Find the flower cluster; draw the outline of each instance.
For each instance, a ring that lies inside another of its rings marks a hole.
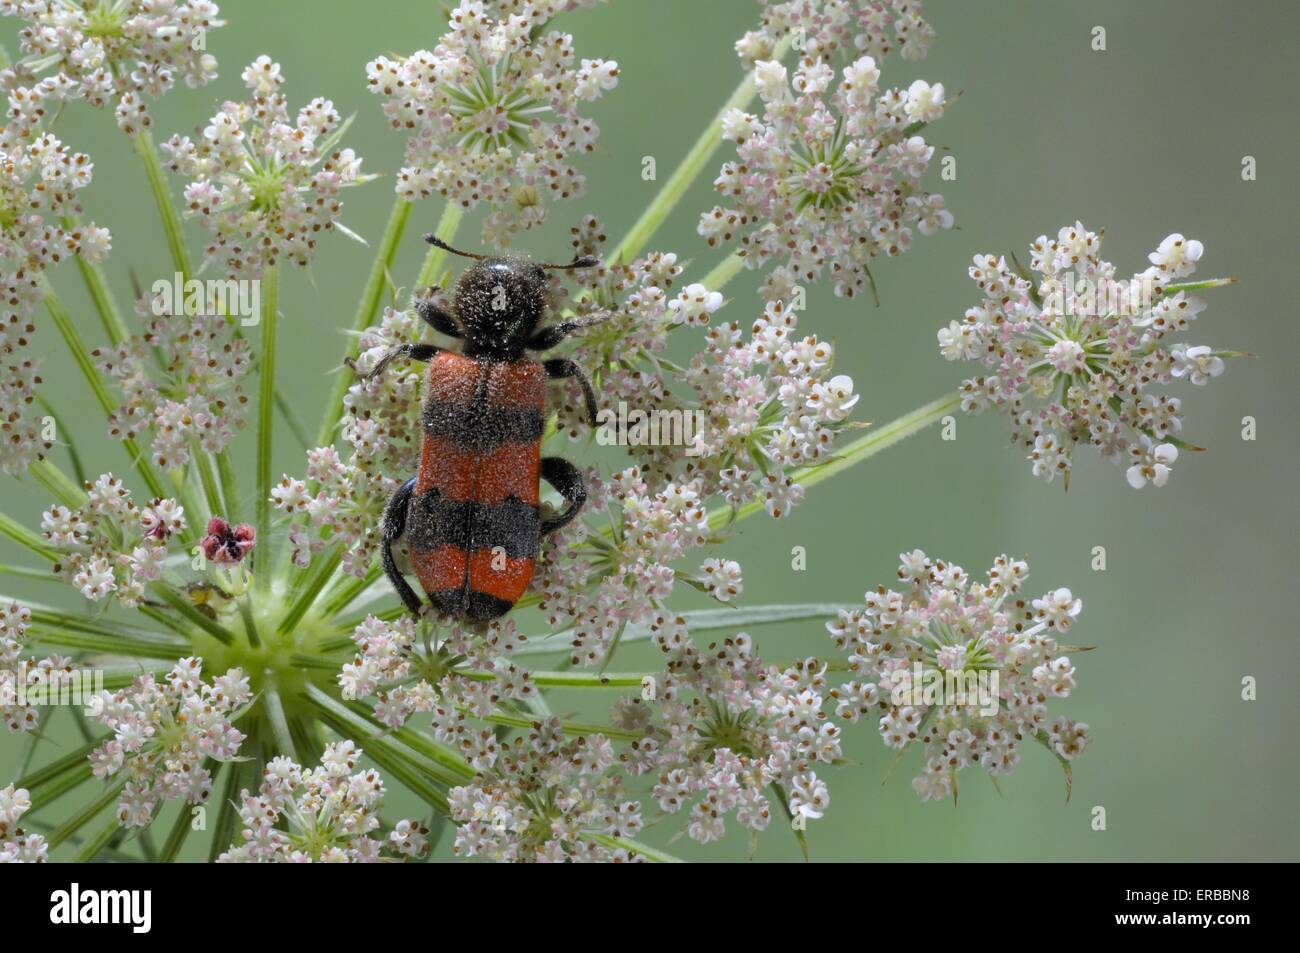
[[[872,57],[864,56],[846,67],[832,93],[835,73],[823,60],[803,59],[792,77],[778,61],[760,61],[754,72],[765,111],[761,118],[734,108],[723,119],[723,138],[736,143],[737,160],[725,163],[713,185],[733,207],[716,206],[701,216],[697,231],[713,245],[739,237],[740,253],[751,270],[777,261],[766,277],[761,291],[768,301],[790,301],[799,281],[814,282],[829,268],[837,295],[853,296],[870,282],[869,261],[879,255],[896,256],[910,248],[914,229],[925,236],[952,225],[942,195],[926,193],[920,185],[935,149],[914,131],[941,116],[946,102],[943,85],[917,80],[907,89],[878,90],[879,72]]]
[[[866,592],[865,609],[842,612],[826,626],[838,648],[849,655],[849,669],[857,677],[829,693],[837,702],[837,716],[853,722],[876,713],[882,741],[901,752],[919,738],[924,748],[924,768],[912,784],[923,801],[957,795],[957,772],[976,763],[995,778],[1011,773],[1020,761],[1020,745],[1026,740],[1039,741],[1067,763],[1083,751],[1088,739],[1088,725],[1061,716],[1049,721],[1047,703],[1070,695],[1075,685],[1075,669],[1058,638],[1071,628],[1082,607],[1068,589],[1059,588],[1031,601],[1018,596],[1029,572],[1026,562],[998,556],[985,582],[973,581],[961,567],[916,551],[900,555],[899,591],[882,587]]]
[[[10,603],[0,610],[0,715],[10,731],[34,731],[39,723],[38,713],[31,701],[42,689],[48,690],[55,685],[58,677],[72,673],[75,666],[67,659],[56,655],[41,659],[23,658],[22,654],[31,620],[31,612],[27,607],[14,603]]]
[[[938,333],[940,352],[949,360],[979,360],[990,373],[962,382],[962,407],[973,414],[994,406],[1013,420],[1013,440],[1026,452],[1034,474],[1050,481],[1060,473],[1068,483],[1076,444],[1090,445],[1116,463],[1128,461],[1127,480],[1134,488],[1165,485],[1182,443],[1181,400],[1152,390],[1182,378],[1200,386],[1223,372],[1226,353],[1169,340],[1186,329],[1206,306],[1177,283],[1193,273],[1203,250],[1201,243],[1172,233],[1149,256],[1152,266],[1128,279],[1119,277],[1114,266],[1100,258],[1101,236],[1079,224],[1063,227],[1054,240],[1041,235],[1030,248],[1030,272],[992,255],[977,255],[969,272],[985,299]]]
[[[144,98],[160,96],[172,88],[178,76],[193,89],[216,77],[216,59],[206,51],[207,32],[223,25],[217,5],[209,0],[118,0],[84,3],[61,0],[5,0],[0,3],[0,15],[20,17],[29,24],[18,33],[23,60],[0,75],[0,83],[7,89],[34,82],[37,74],[53,68],[55,75],[43,81],[61,99],[81,99],[98,108],[113,102],[119,128],[133,136],[151,125]]]
[[[0,298],[0,464],[0,472],[19,476],[54,445],[46,422],[32,415],[39,378],[37,362],[26,354],[34,327],[31,315],[43,296],[39,280],[42,272],[75,254],[92,263],[104,260],[111,246],[110,231],[90,223],[73,223],[82,212],[76,195],[91,182],[93,165],[88,155],[71,151],[61,140],[45,130],[48,100],[55,97],[51,79],[32,87],[10,85],[7,91],[8,109],[0,133]]]
[[[574,350],[579,363],[593,370],[599,382],[598,407],[609,419],[600,438],[618,437],[636,462],[640,476],[655,491],[671,482],[698,479],[706,497],[719,492],[735,506],[760,497],[771,516],[783,516],[802,495],[785,470],[822,461],[858,399],[848,375],[829,376],[834,348],[814,335],[796,336],[797,312],[776,303],[767,306],[745,340],[737,324],[709,324],[724,302],[721,293],[694,282],[672,293],[683,269],[674,253],[652,253],[626,266],[604,265],[578,273],[577,280],[586,287],[572,309],[579,318],[608,313],[609,319],[582,333]],[[635,426],[614,425],[620,404],[657,417],[699,424],[679,435],[669,427],[668,439],[639,439]],[[704,329],[703,346],[683,369],[663,357],[671,333],[687,327]],[[570,389],[558,419],[573,441],[584,438],[589,430],[577,389]],[[573,231],[576,254],[597,254],[603,241],[599,220],[589,215]]]
[[[811,659],[783,670],[761,661],[748,634],[738,633],[702,652],[694,645],[684,618],[663,612],[649,625],[655,642],[667,655],[666,670],[640,700],[623,699],[611,714],[616,724],[642,735],[620,757],[632,774],[655,776],[654,796],[663,811],[673,814],[689,807],[687,834],[703,844],[723,837],[727,814],[753,832],[763,831],[771,821],[772,806],[767,795],[774,793],[793,818],[820,819],[829,804],[829,791],[815,769],[841,757],[840,730],[823,710],[827,688],[825,666]]]
[[[935,33],[923,18],[920,0],[758,0],[764,7],[759,29],[747,32],[735,45],[738,54],[747,65],[771,58],[782,40],[789,37],[799,53],[810,57],[828,59],[839,54],[849,55],[866,54],[879,61],[896,48],[907,61],[924,59]]]
[[[536,722],[525,736],[517,737],[503,747],[492,769],[480,771],[470,783],[450,789],[451,818],[458,824],[453,851],[459,856],[518,862],[626,862],[643,859],[625,849],[602,845],[599,837],[634,837],[644,826],[639,803],[626,797],[619,774],[610,772],[616,757],[610,741],[601,734],[565,738],[558,719]]]
[[[0,790],[0,863],[44,863],[47,858],[47,845],[44,837],[37,834],[28,834],[18,825],[18,821],[31,807],[30,792],[11,784]]]
[[[172,170],[193,180],[184,190],[186,214],[197,218],[214,236],[205,249],[206,263],[218,263],[225,273],[243,278],[257,275],[283,258],[303,268],[311,262],[320,233],[336,229],[348,233],[340,221],[340,189],[366,181],[360,171],[361,161],[352,150],[336,148],[347,126],[329,99],[315,98],[292,117],[280,88],[284,81],[279,65],[263,54],[240,74],[253,97],[247,102],[226,102],[195,143],[190,137],[174,136],[162,145]]]
[[[202,680],[202,658],[181,658],[159,683],[151,673],[137,677],[129,688],[115,693],[104,692],[97,700],[91,717],[113,730],[113,736],[89,755],[95,777],[103,779],[125,772],[125,784],[118,804],[118,818],[125,826],[142,827],[150,824],[155,810],[163,801],[178,800],[195,805],[207,801],[212,789],[211,775],[202,763],[208,758],[224,762],[234,760],[245,735],[232,725],[251,698],[248,678],[237,667],[207,683]]]
[[[384,848],[401,857],[418,857],[427,850],[427,828],[415,821],[401,820],[381,839],[371,836],[379,830],[384,786],[381,776],[373,768],[353,773],[363,752],[350,741],[327,744],[318,768],[305,769],[284,755],[268,761],[258,793],[241,790],[239,816],[242,826],[235,845],[219,856],[219,862],[355,863],[376,862],[386,859]]]
[[[122,481],[108,472],[86,486],[87,501],[75,509],[57,503],[43,513],[42,527],[44,538],[62,554],[55,571],[91,601],[101,601],[114,593],[126,609],[140,605],[147,584],[161,579],[169,538],[185,529],[184,509],[170,498],[155,499],[142,508],[136,505]]]
[[[410,202],[438,192],[467,211],[484,202],[491,210],[484,224],[485,241],[504,245],[518,232],[542,223],[548,203],[581,195],[585,179],[570,162],[573,155],[592,152],[599,132],[594,122],[579,113],[581,104],[593,101],[617,84],[618,64],[600,59],[576,59],[571,36],[558,31],[541,32],[548,19],[567,4],[553,2],[484,3],[479,0],[462,0],[450,15],[449,30],[433,50],[419,50],[405,57],[379,57],[367,65],[369,90],[383,99],[383,111],[394,128],[408,133],[404,168],[397,174],[397,193]]]
[[[401,727],[415,712],[432,713],[432,733],[439,742],[458,752],[477,768],[491,768],[499,752],[494,731],[472,724],[470,717],[488,718],[503,699],[524,702],[540,697],[530,674],[510,658],[525,640],[512,619],[497,619],[480,630],[448,620],[436,648],[426,641],[423,653],[415,648],[416,628],[409,615],[389,624],[370,615],[352,633],[358,650],[353,660],[344,665],[337,680],[346,698],[375,697],[374,716],[389,727]]]
[[[126,340],[114,348],[99,348],[91,354],[97,365],[120,387],[125,400],[108,418],[108,434],[119,439],[134,439],[147,431],[152,435],[151,453],[154,463],[166,470],[187,466],[195,449],[212,456],[224,450],[243,424],[248,402],[241,386],[252,365],[249,346],[215,307],[202,306],[194,316],[166,314],[160,298],[145,298],[137,303],[137,312],[145,323],[144,335]],[[154,365],[161,364],[161,379],[155,377]]]

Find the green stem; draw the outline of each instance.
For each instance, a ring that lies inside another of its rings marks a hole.
[[[628,233],[606,258],[609,262],[625,264],[635,259],[721,146],[723,117],[732,109],[744,109],[758,93],[751,70],[736,88],[644,211]],[[773,53],[771,59],[780,59],[788,48],[790,41],[784,40]],[[714,286],[705,284],[712,291]]]
[[[221,483],[222,495],[226,509],[222,516],[232,523],[238,523],[240,515],[240,502],[238,492],[238,481],[227,450],[222,450],[217,456],[217,465]]]
[[[301,584],[301,591],[288,612],[282,619],[277,630],[280,635],[288,635],[311,607],[320,593],[332,576],[341,559],[341,547],[335,546],[324,559],[318,559],[314,574]]]
[[[398,197],[395,202],[377,249],[352,325],[353,330],[360,332],[372,324],[385,288],[388,284],[391,266],[412,209],[412,204]],[[350,375],[341,371],[337,374],[316,443],[317,446],[327,446],[333,442],[334,430],[342,412],[342,403],[350,382]],[[356,358],[357,347],[355,339],[349,346],[349,356]]]
[[[717,291],[721,289],[745,268],[744,259],[741,253],[737,250],[732,252],[709,272],[705,276],[701,283],[710,291]]]
[[[107,788],[94,800],[78,811],[47,838],[47,845],[52,849],[60,845],[103,810],[117,801],[128,778],[122,777]]]
[[[621,838],[603,834],[589,833],[581,833],[581,837],[614,850],[620,849],[640,854],[648,861],[656,863],[684,863],[678,858],[665,852],[628,838]]]
[[[121,344],[129,335],[121,314],[108,288],[101,268],[88,262],[78,254],[75,258],[79,270],[111,343],[115,346]],[[81,224],[73,217],[63,217],[62,222],[65,229],[76,230]]]
[[[257,543],[261,550],[254,559],[261,570],[254,573],[254,582],[258,592],[264,595],[270,590],[272,563],[271,559],[270,540],[273,416],[275,400],[275,372],[278,314],[278,266],[267,266],[262,277],[261,298],[262,312],[260,318],[261,329],[260,386],[257,433],[257,498],[255,502]]]
[[[293,740],[278,691],[274,688],[272,679],[268,677],[263,694],[263,699],[268,721],[281,754],[293,756],[302,764],[302,756]]]
[[[1211,289],[1236,283],[1239,279],[1233,278],[1218,278],[1189,282],[1169,284],[1165,288],[1165,295],[1172,295],[1177,293]]]
[[[116,815],[97,833],[82,844],[73,857],[71,863],[87,863],[93,861],[122,829],[122,825]]]
[[[9,538],[50,562],[59,562],[59,554],[56,550],[46,544],[41,537],[13,519],[0,512],[0,534]]]
[[[47,310],[69,349],[105,415],[111,415],[117,407],[92,360],[83,340],[72,322],[70,317],[48,280],[42,275],[39,279]],[[148,459],[133,439],[128,438],[121,442],[152,495],[156,497],[166,496],[163,486]]]
[[[183,283],[191,275],[191,268],[178,214],[167,186],[157,152],[150,133],[146,131],[140,133],[135,140],[136,151],[142,160],[162,223],[175,269],[181,273]]]
[[[421,288],[433,285],[439,276],[447,255],[443,249],[431,246],[428,251],[416,279],[414,288]],[[441,240],[448,243],[452,242],[463,216],[462,208],[449,201],[445,206],[434,233]]]
[[[213,470],[211,458],[199,448],[195,448],[191,454],[199,474],[210,516],[225,516],[226,508]]]
[[[806,488],[848,469],[937,422],[960,407],[961,399],[959,394],[950,394],[937,399],[879,428],[874,428],[866,435],[836,451],[832,459],[824,463],[798,469],[791,474],[793,481]],[[709,512],[709,528],[715,531],[763,509],[762,500],[754,500],[735,510],[728,507],[719,507]]]

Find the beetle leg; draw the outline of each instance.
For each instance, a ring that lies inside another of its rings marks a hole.
[[[591,384],[584,371],[572,360],[564,358],[543,361],[543,367],[548,379],[555,380],[570,378],[576,379],[582,388],[589,424],[595,428],[597,421],[597,415],[595,394]]]
[[[390,348],[367,374],[357,374],[358,379],[365,381],[375,378],[385,372],[390,364],[402,357],[417,361],[429,361],[443,349],[431,344],[404,344]],[[355,372],[356,368],[355,360],[349,357],[343,362]]]
[[[602,310],[580,318],[566,321],[540,329],[528,340],[526,348],[536,351],[545,351],[555,346],[573,332],[604,322],[614,316],[614,311]]]
[[[415,309],[419,317],[437,331],[453,338],[459,339],[463,337],[461,330],[454,316],[435,302],[431,297],[417,297],[415,301]]]
[[[384,572],[408,610],[417,615],[422,615],[425,607],[421,599],[409,585],[396,566],[392,551],[392,544],[404,533],[408,508],[416,480],[412,477],[396,491],[386,505],[382,521],[381,559]]]
[[[586,501],[586,482],[580,471],[571,463],[561,457],[545,457],[540,460],[540,477],[556,489],[569,505],[564,511],[553,517],[542,521],[540,532],[544,536],[565,526],[575,518]]]

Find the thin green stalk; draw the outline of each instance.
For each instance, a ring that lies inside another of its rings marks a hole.
[[[866,435],[836,451],[832,459],[824,463],[798,469],[791,476],[795,482],[806,488],[850,468],[889,447],[939,421],[946,415],[960,408],[960,394],[950,394],[937,399],[879,428],[874,428]],[[762,500],[754,500],[735,510],[729,507],[719,507],[709,512],[709,528],[715,531],[764,509]]]
[[[217,456],[217,465],[222,487],[222,496],[226,508],[223,517],[234,524],[240,520],[240,500],[238,492],[238,481],[227,450],[222,450]]]
[[[108,787],[95,799],[75,813],[63,824],[47,837],[47,843],[50,849],[56,848],[102,811],[117,801],[122,789],[128,779],[124,776]]]
[[[60,578],[47,569],[43,570],[8,564],[0,564],[0,575],[8,575],[39,582],[63,582]]]
[[[1219,278],[1171,284],[1165,287],[1165,295],[1172,295],[1177,293],[1211,289],[1236,283],[1239,279],[1233,278]]]
[[[224,516],[226,512],[226,507],[221,495],[220,487],[217,482],[210,457],[199,449],[191,453],[200,477],[210,516]]]
[[[359,579],[351,576],[346,576],[344,581],[334,587],[329,594],[326,604],[322,610],[322,615],[327,618],[332,619],[377,580],[382,571],[379,565],[375,565],[368,570],[365,576]],[[5,571],[0,566],[0,572]]]
[[[609,835],[583,832],[580,836],[593,842],[614,850],[620,849],[641,854],[648,861],[656,863],[684,863],[681,859],[665,852],[629,838],[620,838]]]
[[[377,249],[352,325],[353,330],[360,331],[372,324],[389,279],[389,272],[412,209],[412,204],[398,197],[395,202]],[[317,447],[332,444],[335,426],[341,415],[343,399],[350,384],[349,375],[339,372],[336,377],[317,440]],[[356,341],[349,345],[349,356],[355,357],[357,353]]]
[[[290,755],[302,763],[302,756],[293,740],[280,696],[273,684],[273,680],[268,677],[262,696],[267,716],[272,732],[281,754]]]
[[[80,763],[72,765],[70,769],[38,788],[25,784],[19,785],[26,788],[30,791],[31,809],[34,812],[49,805],[67,793],[77,788],[94,777],[91,765],[83,756]]]
[[[320,593],[332,576],[341,559],[341,547],[335,546],[324,559],[318,559],[314,572],[307,580],[299,585],[300,592],[290,609],[281,620],[278,627],[279,634],[284,635],[290,633],[314,603]]]
[[[125,323],[113,297],[109,291],[101,267],[87,262],[81,255],[75,255],[76,263],[110,341],[115,346],[121,343],[129,336]],[[72,230],[79,228],[81,224],[74,217],[63,217],[62,222],[65,229]]]
[[[84,747],[73,751],[61,758],[18,779],[15,783],[17,787],[35,790],[50,783],[67,774],[75,771],[82,766],[90,767],[86,760],[91,752],[103,742],[104,738],[87,743]]]
[[[586,672],[548,671],[531,671],[530,677],[538,686],[551,687],[586,688],[590,687],[617,688],[640,687],[646,677],[658,677],[657,673],[611,673],[601,674]],[[492,681],[495,677],[495,673],[456,669],[455,675],[477,681]]]
[[[87,863],[93,861],[108,845],[123,828],[118,818],[114,816],[99,832],[82,843],[72,859],[72,863]]]
[[[31,465],[28,472],[57,499],[66,506],[77,509],[85,503],[86,495],[82,488],[48,460],[40,460]]]
[[[167,186],[157,152],[149,132],[140,132],[135,139],[136,151],[143,163],[161,220],[175,269],[181,273],[183,282],[191,275],[190,262],[181,227],[180,219]]]
[[[271,581],[270,537],[272,468],[272,443],[278,310],[278,266],[267,266],[262,277],[260,323],[261,327],[260,384],[257,433],[257,497],[255,502],[257,543],[262,548],[255,561],[263,570],[254,572],[254,580],[257,590],[264,595],[268,592]]]
[[[433,285],[439,276],[448,253],[442,249],[430,246],[416,279],[414,288],[421,288]],[[461,207],[449,201],[445,206],[434,233],[441,241],[452,243],[463,216]]]
[[[724,116],[732,109],[744,109],[758,93],[751,70],[736,88],[641,215],[631,229],[607,257],[607,261],[625,264],[635,259],[707,165],[722,144],[722,125]],[[789,47],[789,41],[785,40],[773,51],[772,59],[780,59]]]
[[[104,381],[95,367],[84,342],[59,298],[45,276],[39,278],[46,308],[79,367],[97,401],[107,416],[116,409],[116,404],[109,393]],[[142,452],[135,440],[129,438],[122,441],[123,446],[153,496],[160,497],[166,496],[163,486],[148,459]]]
[[[34,553],[51,562],[57,562],[60,557],[58,552],[47,544],[41,537],[7,515],[0,513],[0,534],[23,546]]]
[[[718,291],[728,283],[745,268],[744,259],[739,250],[732,252],[717,265],[703,278],[701,283],[710,291]]]

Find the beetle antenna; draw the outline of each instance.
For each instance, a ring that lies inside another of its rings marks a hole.
[[[587,255],[589,256],[576,256],[569,264],[541,264],[540,267],[550,270],[566,270],[593,267],[600,264],[599,257]]]
[[[476,260],[483,260],[486,256],[479,254],[463,251],[453,247],[432,233],[424,235],[424,240],[433,246],[449,252],[456,255]]]

